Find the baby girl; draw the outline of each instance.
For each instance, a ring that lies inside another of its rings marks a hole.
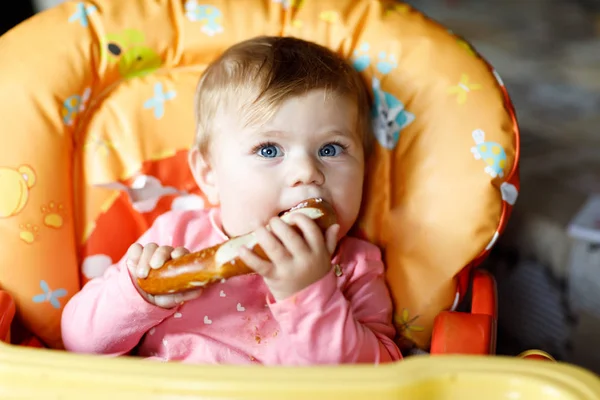
[[[371,140],[368,96],[358,73],[336,54],[319,45],[293,38],[259,37],[232,46],[206,70],[198,84],[196,106],[197,124],[196,141],[189,154],[189,165],[202,192],[215,207],[200,210],[170,211],[157,218],[151,228],[131,247],[120,262],[110,267],[103,276],[92,280],[66,304],[62,318],[62,337],[67,351],[111,355],[133,354],[153,359],[194,363],[293,365],[390,362],[403,358],[393,340],[392,303],[384,278],[384,267],[378,247],[347,235],[356,220],[361,206],[365,159]],[[270,260],[266,260],[244,247],[238,255],[254,272],[199,289],[178,294],[150,296],[136,282],[169,260],[251,232]],[[314,221],[301,214],[293,214],[289,225],[276,216],[306,199],[319,197],[333,205],[338,221],[323,234]]]

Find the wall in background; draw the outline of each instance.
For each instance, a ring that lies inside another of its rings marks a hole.
[[[66,0],[33,0],[32,3],[33,1],[34,8],[36,12],[42,11],[46,9],[50,8],[64,2]]]
[[[12,2],[6,1],[0,2],[0,36],[16,25],[34,14],[34,10],[32,2],[25,0],[21,0]]]

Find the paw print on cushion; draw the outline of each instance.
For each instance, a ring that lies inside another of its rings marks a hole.
[[[209,36],[213,36],[222,33],[224,30],[222,25],[222,20],[223,20],[221,11],[217,7],[210,5],[199,5],[196,0],[188,0],[185,4],[186,15],[189,20],[193,22],[200,22],[202,32]]]
[[[373,77],[372,86],[374,97],[374,107],[372,111],[372,122],[374,134],[379,143],[384,147],[388,149],[393,149],[398,143],[401,130],[413,122],[416,116],[406,110],[403,103],[389,93],[381,90],[380,82],[377,78]]]
[[[363,42],[358,48],[354,50],[352,60],[352,64],[355,69],[359,72],[366,70],[369,66],[371,61],[370,59],[370,55],[368,54],[370,47],[369,43]]]
[[[65,212],[63,204],[58,204],[52,201],[45,205],[41,206],[40,210],[44,217],[43,221],[46,226],[51,228],[58,229],[62,227],[64,222]]]
[[[398,66],[396,58],[393,54],[389,54],[383,51],[381,51],[378,56],[378,61],[376,65],[377,69],[380,73],[385,75],[390,73]]]
[[[35,303],[40,303],[49,302],[54,308],[58,309],[62,306],[58,299],[63,297],[67,295],[67,291],[62,288],[52,291],[49,286],[45,280],[40,280],[40,288],[42,289],[43,293],[33,296],[32,301]]]
[[[486,163],[485,172],[493,178],[504,176],[504,168],[506,167],[507,157],[504,149],[500,144],[493,142],[485,142],[485,135],[484,131],[480,129],[477,129],[472,132],[472,136],[475,142],[475,146],[471,147],[471,151],[477,160],[481,159]]]
[[[39,228],[37,225],[26,223],[28,224],[22,224],[19,226],[20,230],[19,236],[21,240],[27,244],[32,244],[36,240],[39,235]]]

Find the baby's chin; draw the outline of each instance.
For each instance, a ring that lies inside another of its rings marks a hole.
[[[241,219],[234,216],[229,218],[225,215],[226,216],[222,215],[222,228],[225,234],[229,237],[235,237],[247,234],[252,232],[261,227],[267,226],[272,216],[255,217],[247,219]],[[276,217],[276,214],[272,215]]]
[[[338,233],[338,239],[340,239],[347,235],[351,230],[352,226],[353,225],[348,225],[343,222],[341,222],[340,225],[340,229]]]

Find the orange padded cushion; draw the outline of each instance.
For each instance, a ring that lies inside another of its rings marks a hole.
[[[0,185],[0,285],[15,297],[20,320],[49,346],[61,348],[59,319],[63,304],[87,282],[117,260],[159,214],[171,208],[204,207],[205,199],[195,186],[186,165],[186,152],[194,138],[193,96],[197,80],[207,65],[233,43],[258,35],[292,35],[323,44],[348,59],[361,74],[374,99],[373,122],[378,143],[370,163],[364,205],[355,233],[373,241],[383,249],[396,311],[395,321],[403,340],[428,347],[433,321],[438,312],[450,308],[464,291],[465,270],[483,258],[503,228],[517,193],[517,129],[511,106],[501,81],[465,42],[406,5],[393,1],[357,0],[302,1],[298,0],[250,0],[242,3],[234,0],[69,1],[30,19],[0,39],[1,126]]]

